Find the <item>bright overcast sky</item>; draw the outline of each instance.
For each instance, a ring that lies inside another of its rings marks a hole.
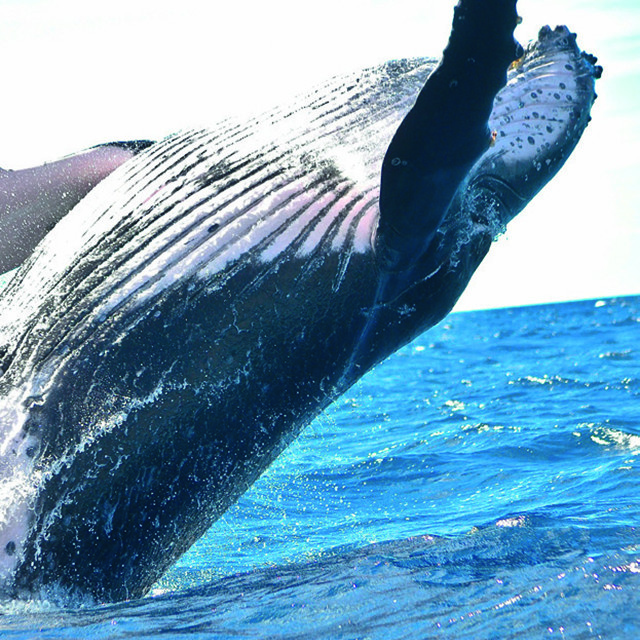
[[[3,62],[3,101],[0,122],[0,166],[8,169],[32,165],[102,142],[117,139],[158,138],[180,129],[211,124],[228,113],[260,111],[333,74],[401,57],[439,54],[446,43],[455,0],[326,0],[314,3],[285,0],[224,2],[145,0],[0,0],[0,55]],[[544,24],[565,24],[578,33],[580,45],[599,56],[605,70],[590,128],[568,164],[513,224],[489,255],[463,299],[463,307],[497,306],[640,292],[640,55],[640,3],[636,0],[520,0],[519,11],[524,20],[517,33],[523,44]]]

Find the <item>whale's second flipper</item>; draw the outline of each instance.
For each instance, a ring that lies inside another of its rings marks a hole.
[[[40,240],[52,229],[54,225],[76,205],[94,186],[127,160],[153,143],[149,141],[130,141],[104,144],[38,167],[13,171],[0,169],[0,274],[13,269],[26,260]]]
[[[595,83],[602,75],[602,67],[597,64],[597,57],[580,50],[575,36],[565,25],[552,29],[545,25],[540,31],[537,40],[529,44],[524,54],[509,70],[506,86],[497,94],[489,121],[493,142],[470,170],[457,192],[432,242],[432,246],[422,266],[422,274],[429,274],[446,260],[450,268],[463,269],[458,263],[466,260],[464,253],[474,244],[484,244],[483,256],[492,240],[504,232],[506,226],[557,173],[571,154],[591,119],[590,112],[596,98]]]

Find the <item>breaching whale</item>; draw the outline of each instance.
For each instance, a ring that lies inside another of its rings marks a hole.
[[[563,165],[587,125],[600,69],[566,28],[544,28],[525,52],[512,37],[518,20],[514,0],[461,0],[455,11],[450,41],[437,68],[427,59],[397,61],[335,79],[288,106],[244,122],[231,119],[210,130],[178,134],[143,150],[102,181],[46,236],[0,294],[0,581],[7,596],[25,597],[59,588],[107,602],[142,596],[174,561],[252,484],[299,431],[368,370],[449,312],[498,233]]]

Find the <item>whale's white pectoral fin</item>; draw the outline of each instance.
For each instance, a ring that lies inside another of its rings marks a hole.
[[[520,212],[544,185],[558,172],[573,150],[591,119],[590,110],[596,97],[595,82],[601,76],[602,68],[596,65],[597,58],[578,49],[575,35],[565,27],[543,27],[537,41],[529,45],[524,56],[512,66],[509,72],[507,85],[498,93],[489,123],[494,133],[495,143],[481,158],[471,171],[465,195],[465,211],[473,217],[491,215],[498,231]]]
[[[18,266],[30,255],[37,244],[93,187],[149,143],[115,143],[98,146],[38,167],[13,171],[0,169],[0,274]]]

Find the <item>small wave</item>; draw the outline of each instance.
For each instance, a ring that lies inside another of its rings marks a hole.
[[[599,359],[620,360],[633,360],[634,356],[631,349],[627,349],[622,351],[612,351],[599,354]]]
[[[566,378],[559,375],[549,375],[545,374],[541,376],[529,375],[520,377],[514,380],[510,380],[507,384],[512,386],[533,387],[539,388],[544,387],[553,388],[560,385],[567,385],[573,387],[588,387],[591,383],[578,380]]]

